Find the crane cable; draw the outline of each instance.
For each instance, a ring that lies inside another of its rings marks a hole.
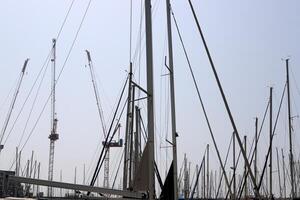
[[[171,11],[175,24],[178,35],[184,52],[186,60],[188,64],[188,67],[192,77],[193,81],[197,94],[198,98],[200,102],[201,106],[210,134],[211,137],[216,151],[217,152],[217,156],[223,172],[225,179],[226,184],[228,187],[231,195],[232,193],[230,186],[229,188],[229,183],[227,175],[218,149],[215,139],[209,119],[205,108],[204,103],[200,94],[200,90],[199,90],[191,64],[181,35],[175,16],[173,11]]]

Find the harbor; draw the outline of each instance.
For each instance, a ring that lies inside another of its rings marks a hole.
[[[15,0],[4,2],[0,9],[1,43],[5,46],[1,51],[2,68],[0,92],[0,199],[98,199],[193,200],[300,199],[300,147],[299,143],[300,119],[299,115],[300,89],[300,66],[298,38],[300,18],[298,11],[300,4],[296,0],[286,3],[275,1],[271,3],[258,1],[244,2],[194,1],[151,0],[71,1],[19,2]]]

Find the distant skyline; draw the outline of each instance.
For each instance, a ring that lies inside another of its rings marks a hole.
[[[236,123],[241,136],[247,135],[249,147],[254,136],[254,118],[258,116],[260,125],[269,96],[269,86],[274,87],[274,100],[273,111],[275,120],[286,76],[284,58],[290,58],[290,73],[295,159],[300,159],[300,120],[299,116],[300,106],[300,48],[299,44],[300,26],[300,2],[296,0],[283,1],[275,0],[248,0],[244,1],[232,0],[228,1],[208,0],[199,1],[193,0],[194,6]],[[103,136],[88,68],[85,50],[90,50],[94,64],[107,126],[110,122],[113,110],[126,76],[129,64],[130,12],[130,1],[112,0],[114,1],[92,1],[74,46],[57,85],[57,111],[59,139],[55,148],[54,180],[59,180],[59,171],[63,170],[63,180],[70,182],[74,182],[74,169],[77,165],[78,183],[82,182],[83,165],[92,170],[96,167],[90,164],[97,146]],[[12,97],[11,89],[15,89],[15,83],[25,59],[30,58],[27,69],[5,138],[13,123],[37,75],[50,51],[52,38],[56,37],[70,5],[72,1],[46,0],[42,1],[34,0],[23,1],[11,0],[2,0],[0,8],[0,44],[0,70],[0,123],[1,129]],[[213,170],[219,170],[219,164],[196,93],[173,21],[173,37],[177,128],[178,136],[178,168],[182,165],[184,153],[187,153],[193,171],[200,162],[207,143],[211,144],[211,166]],[[208,114],[223,160],[233,131],[218,89],[187,1],[171,1],[173,10],[183,37]],[[171,148],[166,153],[166,138],[171,139],[168,76],[161,76],[167,73],[164,63],[167,47],[165,1],[153,0],[153,48],[154,54],[156,159],[164,180],[165,166],[169,166],[172,156]],[[35,159],[41,162],[41,178],[47,179],[50,125],[50,106],[49,102],[22,153],[22,168],[30,157],[32,149],[35,153]],[[135,71],[134,79],[146,88],[145,59],[144,18],[142,17],[142,28],[140,32],[141,7],[144,1],[133,1],[132,42],[132,59]],[[87,5],[89,1],[75,1],[57,43],[57,72],[61,70]],[[0,156],[0,169],[8,169],[15,158],[15,149],[19,142],[37,90],[36,85]],[[50,93],[50,65],[49,65],[34,108],[22,141],[21,147],[33,127]],[[274,151],[273,160],[276,164],[275,148],[283,149],[288,159],[288,138],[286,96],[273,143]],[[269,138],[268,114],[259,145],[259,168],[264,160]],[[122,153],[120,149],[112,150],[111,171],[114,173]],[[141,102],[142,114],[146,121],[146,102]],[[121,137],[124,138],[125,120],[124,115],[122,119]],[[232,162],[230,157],[226,168],[229,172]],[[141,33],[143,45],[139,46],[139,33]],[[274,192],[277,187],[277,182],[274,186]],[[275,183],[278,178],[274,175]]]

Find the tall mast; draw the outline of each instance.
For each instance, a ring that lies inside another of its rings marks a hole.
[[[177,137],[176,128],[176,120],[175,103],[175,99],[174,78],[173,57],[172,37],[171,16],[171,7],[170,0],[166,0],[167,21],[168,42],[168,50],[169,60],[170,80],[170,90],[171,110],[171,115],[172,135],[172,140],[173,160],[173,173],[174,187],[173,185],[174,191],[174,199],[176,200],[178,199],[177,178],[177,148],[176,135]]]
[[[270,108],[269,112],[270,116],[270,125],[269,123],[270,127],[269,126],[270,135],[269,133],[270,139],[270,149],[269,166],[269,181],[270,179],[269,186],[270,197],[271,199],[273,195],[272,188],[272,106],[273,108],[272,104],[272,100],[273,102],[272,97],[273,89],[274,88],[270,87]]]
[[[209,167],[209,144],[207,144],[207,166],[206,175],[207,177],[206,182],[207,180],[206,186],[207,192],[206,190],[207,198],[210,198],[209,191],[210,186],[209,181],[210,180],[209,177],[209,172],[210,174]]]
[[[132,63],[130,63],[129,70],[129,77],[128,90],[127,109],[127,114],[125,131],[125,142],[124,147],[125,151],[124,156],[123,181],[123,190],[126,190],[128,185],[128,173],[129,149],[129,145],[130,137],[129,132],[131,120],[131,99],[132,81]]]
[[[49,159],[48,176],[48,180],[51,181],[53,180],[53,175],[54,159],[54,155],[55,141],[59,139],[59,137],[57,133],[56,134],[57,128],[57,121],[55,109],[55,104],[56,98],[55,98],[56,78],[56,39],[53,39],[52,42],[52,56],[51,60],[52,64],[52,71],[51,90],[51,132],[48,138],[50,139],[50,146]],[[48,196],[51,197],[52,197],[53,194],[52,187],[48,187]]]
[[[236,149],[235,138],[235,134],[233,131],[233,137],[232,135],[233,139],[233,198],[231,199],[235,200],[236,198],[236,152],[235,147]]]
[[[255,121],[255,147],[254,154],[255,158],[254,163],[254,171],[255,181],[257,185],[258,170],[257,165],[257,161],[258,157],[257,159],[258,143],[258,119],[256,116]],[[255,192],[255,194],[257,198],[257,194]]]
[[[286,79],[287,89],[288,107],[288,116],[289,134],[289,154],[290,152],[289,159],[290,168],[291,182],[291,197],[294,198],[295,198],[295,191],[294,186],[295,188],[294,179],[294,174],[293,159],[293,155],[292,138],[292,134],[291,113],[290,96],[289,76],[289,59],[286,59]]]
[[[188,176],[187,161],[186,152],[184,155],[184,199],[187,200],[189,199],[189,185],[188,181],[189,183]]]
[[[245,184],[244,193],[244,198],[246,199],[248,195],[248,191],[246,190],[248,190],[247,183],[247,167],[246,160],[245,158],[244,171],[244,175],[245,177],[244,182],[245,180],[244,186]],[[247,137],[245,134],[244,139],[244,148],[246,154],[247,152]]]
[[[149,147],[148,155],[148,162],[150,167],[148,167],[148,184],[149,200],[151,200],[155,199],[155,190],[154,167],[154,121],[153,98],[153,58],[152,35],[152,23],[151,14],[152,16],[151,9],[151,0],[145,0],[145,17],[146,39],[146,50],[147,82],[147,91],[148,95],[147,102],[147,110],[148,132],[148,149]]]

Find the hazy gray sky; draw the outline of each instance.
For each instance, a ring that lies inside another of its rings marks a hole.
[[[285,64],[281,59],[290,56],[292,103],[293,116],[299,115],[300,85],[299,75],[300,55],[299,37],[300,33],[300,2],[296,0],[283,1],[275,0],[247,0],[243,1],[233,0],[226,1],[204,0],[194,2],[195,8],[231,108],[241,135],[247,134],[250,139],[254,136],[254,117],[258,116],[261,120],[269,95],[269,86],[274,86],[274,118],[277,111],[285,79]],[[91,5],[72,52],[57,85],[57,110],[59,139],[56,143],[55,152],[55,180],[59,179],[59,170],[63,169],[63,176],[66,181],[73,181],[74,167],[77,166],[81,177],[84,162],[88,167],[98,143],[102,138],[101,128],[97,111],[88,68],[84,68],[87,62],[84,50],[90,49],[98,80],[106,121],[110,122],[111,113],[125,78],[129,62],[129,29],[130,1],[112,0],[114,1],[92,1]],[[11,120],[10,128],[50,50],[52,38],[56,37],[65,15],[72,1],[2,0],[0,8],[0,39],[1,81],[0,88],[1,124],[3,124],[12,95],[5,103],[6,96],[15,83],[25,59],[30,58],[29,64]],[[212,143],[194,87],[178,37],[173,24],[175,81],[176,89],[176,100],[179,168],[185,151],[193,166],[199,163],[207,143]],[[194,22],[187,1],[172,1],[173,9],[183,36],[207,110],[224,160],[232,129]],[[157,161],[164,177],[166,156],[165,149],[159,147],[167,145],[164,141],[166,136],[170,139],[170,120],[166,113],[168,104],[168,77],[160,75],[167,73],[164,64],[164,57],[167,53],[166,48],[166,25],[165,2],[161,0],[153,0],[153,33],[154,55],[156,133]],[[24,149],[22,156],[22,165],[30,158],[31,151],[35,150],[35,158],[42,163],[42,178],[47,179],[50,124],[50,109],[48,105]],[[57,44],[57,66],[59,71],[62,67],[88,2],[88,0],[75,2]],[[9,138],[0,157],[0,169],[8,169],[14,159],[15,149],[21,137],[37,88],[36,86]],[[50,92],[50,65],[49,67],[21,145],[23,144],[34,124]],[[275,140],[274,146],[288,150],[287,119],[287,109],[284,105],[281,115]],[[133,53],[139,49],[138,41],[141,6],[141,1],[133,1]],[[262,163],[268,141],[268,128],[266,124],[260,144],[260,164]],[[299,138],[300,122],[298,117],[293,122],[295,133],[295,157],[299,159]],[[144,39],[140,48],[142,49],[140,77],[142,86],[145,87],[145,58]],[[115,169],[121,154],[121,149],[112,150],[111,172]],[[133,59],[135,70],[135,79],[139,80],[138,69],[139,61],[138,56]],[[212,151],[212,169],[219,169],[215,151]],[[124,137],[125,124],[123,119],[121,136]],[[145,102],[141,104],[144,116],[146,109]],[[171,150],[167,158],[170,163]]]

